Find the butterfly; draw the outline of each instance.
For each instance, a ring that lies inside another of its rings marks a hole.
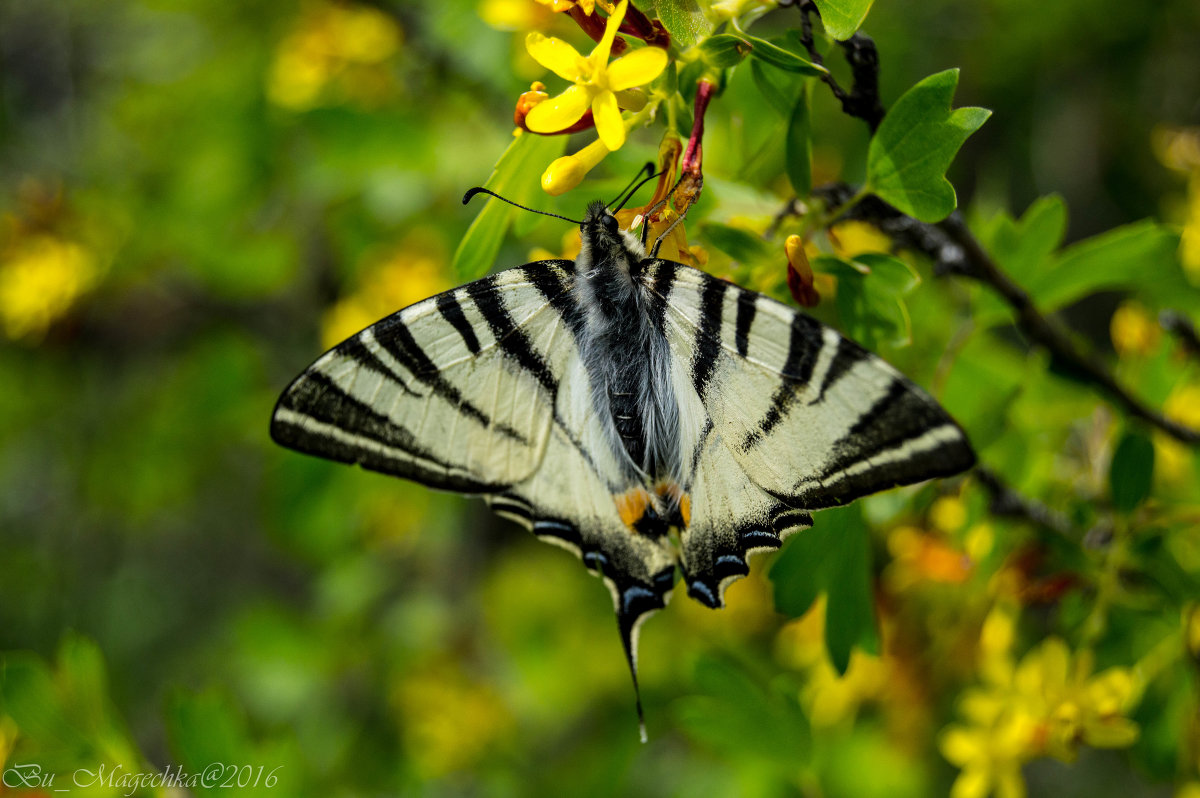
[[[726,586],[749,573],[748,555],[778,548],[787,535],[813,525],[812,513],[887,488],[960,473],[974,464],[974,455],[962,430],[936,401],[883,360],[802,312],[691,267],[646,253],[645,241],[622,229],[605,203],[592,202],[580,224],[582,248],[576,260],[546,260],[508,269],[406,307],[337,345],[304,370],[284,391],[273,413],[270,436],[284,447],[420,482],[432,488],[482,495],[493,511],[576,554],[611,590],[623,648],[633,678],[642,738],[645,731],[637,685],[637,637],[644,618],[665,606],[680,574],[688,595],[710,608],[723,607]]]

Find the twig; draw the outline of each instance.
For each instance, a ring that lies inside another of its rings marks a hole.
[[[1070,365],[1098,387],[1129,414],[1145,421],[1184,443],[1200,445],[1200,432],[1181,425],[1144,404],[1119,384],[1098,357],[1079,348],[1071,337],[1069,330],[1056,318],[1045,316],[1038,311],[1028,293],[1018,285],[1001,270],[967,228],[960,214],[954,213],[937,226],[962,248],[969,268],[962,274],[990,286],[1013,309],[1018,325],[1031,340],[1049,350],[1053,356]]]
[[[983,465],[978,465],[973,473],[990,496],[989,512],[996,517],[1016,518],[1026,520],[1051,530],[1065,537],[1076,540],[1072,527],[1065,517],[1040,503],[1024,497],[1012,490],[995,472]]]
[[[1159,324],[1177,339],[1189,356],[1200,359],[1200,336],[1189,318],[1177,311],[1171,310],[1164,310],[1159,315]]]
[[[877,129],[886,112],[880,101],[878,84],[879,66],[878,52],[873,39],[861,32],[856,32],[850,39],[838,43],[844,51],[847,62],[851,69],[853,84],[849,93],[843,89],[828,70],[820,78],[827,84],[847,115],[864,120],[868,125],[872,133]],[[797,5],[801,15],[801,39],[813,63],[824,67],[823,57],[816,48],[810,14],[818,12],[812,0],[802,0]]]
[[[868,197],[847,212],[844,218],[871,220],[899,246],[923,252],[934,259],[936,274],[958,274],[988,285],[1013,309],[1018,326],[1033,343],[1043,346],[1062,362],[1071,366],[1082,376],[1096,385],[1130,415],[1143,420],[1182,442],[1194,445],[1200,444],[1200,432],[1175,422],[1144,404],[1118,383],[1101,360],[1075,343],[1068,328],[1055,318],[1040,314],[1028,293],[1003,272],[970,231],[958,212],[936,225],[929,225],[908,217],[877,198]],[[843,44],[856,82],[849,96],[831,79],[826,81],[847,114],[864,120],[874,132],[886,112],[878,98],[878,56],[873,42],[865,35],[856,43],[857,35]],[[815,190],[813,196],[822,196],[831,209],[856,197],[856,191],[844,183]],[[817,57],[808,14],[814,9],[811,0],[802,0],[799,6],[802,18],[802,39],[811,56]],[[1177,323],[1172,330],[1186,342],[1187,331]]]

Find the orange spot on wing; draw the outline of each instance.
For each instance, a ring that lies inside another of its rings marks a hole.
[[[651,499],[650,495],[644,490],[640,488],[635,488],[614,497],[621,520],[632,531],[636,531],[635,526],[645,514]]]

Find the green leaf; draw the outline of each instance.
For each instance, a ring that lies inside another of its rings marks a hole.
[[[1120,512],[1128,514],[1138,507],[1147,497],[1151,490],[1154,464],[1154,448],[1150,439],[1139,432],[1131,430],[1125,433],[1115,449],[1110,467],[1109,480],[1112,499],[1115,508]]]
[[[826,31],[834,38],[840,41],[848,39],[858,30],[873,4],[873,0],[815,0],[819,12]]]
[[[691,736],[726,754],[734,754],[755,760],[767,760],[791,768],[807,757],[811,744],[811,732],[806,718],[797,701],[798,691],[795,686],[775,683],[764,686],[762,679],[752,678],[745,667],[706,656],[697,662],[694,678],[695,688],[703,693],[678,699],[673,708],[677,723]]]
[[[655,0],[654,6],[655,14],[671,36],[672,44],[684,51],[700,42],[711,33],[713,29],[696,0]]]
[[[700,228],[700,236],[706,244],[723,252],[742,264],[760,263],[783,254],[773,250],[770,244],[757,234],[735,227],[715,222],[704,222]]]
[[[538,195],[541,174],[552,161],[563,153],[566,143],[566,136],[540,136],[526,133],[515,138],[501,156],[484,186],[515,202],[526,205],[533,205]],[[517,208],[493,198],[487,198],[483,208],[469,227],[455,253],[452,266],[457,277],[462,280],[475,280],[491,269]]]
[[[757,59],[783,70],[800,74],[817,76],[827,74],[828,70],[812,62],[806,57],[800,55],[773,42],[746,34],[741,34],[753,47],[750,54]]]
[[[958,69],[951,69],[927,77],[904,94],[887,113],[869,144],[866,189],[905,213],[925,222],[939,222],[957,207],[954,188],[945,177],[945,172],[967,137],[981,126],[992,113],[986,109],[969,107],[951,111],[951,104],[958,77]]]
[[[1150,220],[1145,220],[1111,230],[1073,245],[1062,252],[1055,261],[1028,278],[1023,284],[1043,310],[1055,309],[1099,290],[1128,288],[1164,304],[1176,305],[1184,298],[1197,296],[1178,264],[1179,235],[1176,231]],[[1156,275],[1152,281],[1145,278],[1148,274]]]
[[[812,178],[811,151],[811,117],[808,87],[806,82],[802,87],[792,111],[788,126],[785,143],[785,157],[788,176],[794,191],[798,197],[807,197],[811,191]]]
[[[769,573],[774,589],[776,609],[787,615],[797,618],[807,612],[821,594],[827,595],[825,639],[832,663],[839,673],[845,673],[853,646],[873,654],[878,652],[878,637],[873,610],[869,533],[859,504],[822,511],[816,517],[814,528],[796,533],[780,554]]]
[[[749,63],[752,78],[759,92],[772,108],[778,112],[782,118],[789,118],[794,108],[792,89],[786,84],[797,79],[793,75],[765,68],[762,61],[752,59]]]
[[[721,34],[705,39],[699,46],[702,59],[710,66],[716,69],[722,69],[734,66],[741,62],[752,49],[751,45],[740,37],[730,34]]]
[[[911,322],[903,297],[919,283],[919,277],[906,262],[889,255],[866,253],[849,260],[830,255],[821,255],[814,259],[813,268],[817,271],[831,274],[838,278],[836,305],[844,334],[870,349],[875,350],[882,344],[893,346],[907,346],[911,341]]]

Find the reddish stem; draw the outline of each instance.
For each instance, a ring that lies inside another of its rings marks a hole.
[[[704,129],[704,117],[709,103],[716,89],[715,85],[706,79],[702,79],[698,81],[694,109],[694,118],[692,130],[682,159],[681,170],[684,174],[700,174],[702,158],[702,141]]]

